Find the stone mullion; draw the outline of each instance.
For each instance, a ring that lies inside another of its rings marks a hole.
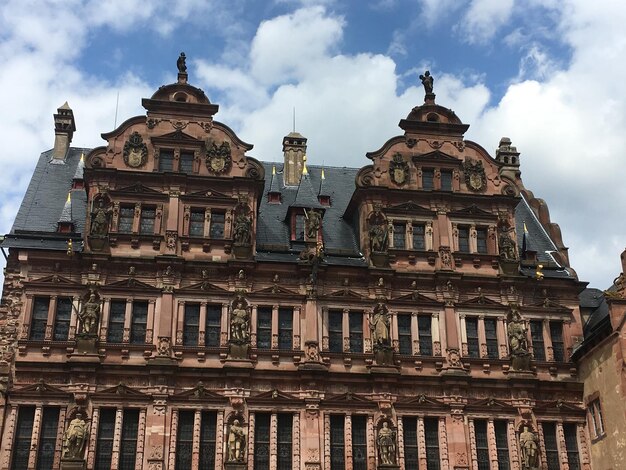
[[[563,427],[563,423],[559,421],[556,425],[557,440],[557,444],[559,452],[561,466],[561,470],[569,470],[569,465],[567,452],[565,440]]]
[[[301,318],[301,311],[300,307],[293,307],[293,317],[292,321],[293,329],[292,333],[293,337],[292,349],[297,350],[301,350],[302,348]]]
[[[508,354],[507,345],[508,342],[507,337],[505,321],[505,317],[498,317],[497,322],[497,336],[499,347],[499,358],[502,359],[506,358]]]
[[[300,441],[301,437],[300,426],[300,413],[299,411],[293,414],[292,435],[293,448],[292,446],[293,454],[292,463],[294,469],[300,469],[301,465],[300,456]]]
[[[326,413],[324,416],[324,454],[323,458],[324,466],[324,470],[331,470],[331,457],[330,434],[330,415]]]
[[[397,435],[398,459],[398,463],[401,468],[405,468],[405,464],[404,441],[404,435],[403,422],[402,417],[398,417],[397,422]]]
[[[250,326],[250,339],[251,347],[256,348],[257,346],[257,327],[258,309],[258,305],[252,305],[251,313]]]
[[[196,410],[194,413],[193,436],[192,437],[192,468],[198,468],[200,460],[200,443],[201,421],[201,410]]]
[[[207,302],[200,302],[200,312],[198,338],[198,347],[204,347],[206,343],[206,326],[207,306]],[[221,337],[220,340],[221,342]]]
[[[350,414],[346,414],[345,417],[344,429],[345,443],[345,461],[346,469],[352,469],[353,465],[352,440],[352,423]]]
[[[418,446],[418,450],[419,470],[427,470],[426,447],[425,435],[424,418],[420,415],[417,420],[417,430]]]
[[[322,342],[320,349],[324,351],[328,351],[329,347],[329,312],[327,307],[323,307],[322,310],[321,335]]]
[[[123,423],[123,408],[117,408],[116,410],[113,443],[113,447],[111,465],[111,470],[118,470],[119,460],[119,454],[121,439],[121,434]]]
[[[547,459],[546,452],[545,443],[542,424],[538,422],[537,426],[538,426],[539,441],[540,447],[540,455],[542,468],[547,468]]]
[[[126,300],[125,317],[123,335],[123,343],[130,343],[130,330],[131,326],[132,308],[132,298],[127,298]]]
[[[39,444],[39,438],[41,423],[42,412],[43,410],[41,405],[37,405],[35,410],[32,433],[31,436],[31,446],[29,454],[28,464],[28,468],[34,468],[36,464],[38,444]]]
[[[461,314],[460,316],[459,314],[460,319],[461,339],[461,354],[466,357],[468,356],[467,332],[466,327],[466,318],[465,314]]]
[[[477,449],[476,442],[475,429],[474,420],[470,418],[469,423],[470,446],[471,458],[471,466],[472,470],[477,470],[478,468]]]
[[[547,361],[554,361],[554,354],[551,335],[550,336],[549,319],[544,319],[542,324],[543,328],[542,327],[544,341],[544,345],[546,354]]]
[[[172,411],[170,434],[170,440],[168,460],[168,468],[174,469],[176,460],[176,443],[177,439],[178,417],[178,410],[176,409]]]
[[[20,339],[27,340],[29,337],[30,324],[32,323],[32,319],[34,299],[32,294],[26,294],[26,300],[24,308],[24,321],[22,326],[20,335]]]
[[[216,441],[215,468],[220,469],[223,467],[223,437],[225,433],[224,422],[224,411],[218,411],[216,421]]]
[[[2,470],[8,470],[11,458],[14,441],[15,424],[17,415],[18,407],[14,405],[9,405],[10,410],[6,424],[6,429],[3,454],[2,463]]]
[[[342,323],[343,345],[343,352],[349,352],[350,346],[349,333],[350,335],[349,328],[349,310],[344,308],[343,312]]]
[[[376,451],[375,438],[373,416],[368,414],[366,427],[367,445],[367,454],[368,468],[374,468],[376,465]]]
[[[491,464],[490,467],[495,470],[499,469],[498,468],[498,463],[497,448],[494,421],[493,419],[489,419],[487,423],[488,443],[488,447]]]
[[[185,300],[179,300],[177,305],[175,319],[174,318],[175,328],[175,344],[182,347],[184,339],[184,332],[183,334],[184,326],[185,304]]]
[[[222,303],[222,311],[220,327],[220,346],[224,347],[228,345],[229,331],[229,319],[228,315],[229,311],[229,303]]]
[[[445,417],[439,417],[439,434],[441,469],[442,470],[449,470],[449,464],[448,445],[447,438],[446,421]]]
[[[484,315],[480,315],[478,318],[478,328],[479,350],[479,357],[483,358],[487,358],[487,352],[486,337],[484,321]]]
[[[390,333],[391,343],[393,345],[395,353],[399,353],[399,340],[398,317],[398,312],[394,312],[391,316],[391,329]]]
[[[472,224],[469,229],[469,243],[470,253],[477,253],[478,249],[477,248],[477,234],[476,225]]]
[[[270,468],[272,469],[277,468],[278,436],[277,435],[277,413],[272,413],[270,417]]]
[[[249,417],[248,436],[248,470],[254,470],[254,452],[255,430],[255,413],[251,413]]]
[[[60,464],[60,460],[62,456],[62,452],[63,436],[65,427],[66,413],[66,408],[60,408],[55,447],[53,463],[53,468],[58,468]]]
[[[110,314],[110,308],[111,300],[108,296],[104,300],[104,304],[102,312],[102,316],[100,326],[100,342],[106,342],[107,340],[108,322]]]
[[[416,311],[411,314],[411,335],[412,353],[415,355],[420,355],[419,335],[418,320],[418,315]]]
[[[278,322],[278,311],[279,305],[274,305],[272,306],[271,329],[271,349],[278,349],[278,336],[279,332],[278,331],[279,327]]]
[[[48,341],[52,340],[53,328],[55,317],[56,308],[58,297],[57,295],[52,295],[50,298],[45,330],[44,340]]]
[[[78,330],[78,315],[80,303],[80,297],[74,296],[72,299],[72,307],[70,321],[69,329],[68,340],[72,341],[71,340],[75,339],[75,335]],[[103,326],[97,324],[96,328]],[[98,321],[102,322],[102,317]]]
[[[579,452],[581,460],[581,466],[582,470],[591,470],[589,453],[587,437],[585,432],[585,428],[584,424],[579,423],[575,425],[578,437],[579,448]]]
[[[152,345],[154,339],[155,321],[154,322],[155,316],[155,312],[156,300],[151,298],[148,302],[147,326],[145,342]]]
[[[95,453],[97,441],[97,432],[99,424],[99,420],[100,408],[94,408],[92,414],[91,430],[90,434],[88,447],[87,452],[87,466],[88,470],[93,470],[95,463]]]
[[[433,312],[431,320],[431,330],[433,346],[433,356],[441,356],[443,348],[440,337],[439,314]]]
[[[139,413],[138,432],[137,438],[136,457],[136,463],[135,465],[136,469],[141,469],[143,466],[143,461],[145,444],[146,422],[146,409],[141,409]]]
[[[514,421],[510,420],[507,424],[508,438],[508,444],[510,452],[511,470],[520,470],[520,466],[518,448],[518,444],[516,436]]]

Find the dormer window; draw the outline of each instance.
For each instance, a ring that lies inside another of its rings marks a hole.
[[[318,200],[322,206],[330,206],[330,196],[324,195],[320,195],[318,196]]]

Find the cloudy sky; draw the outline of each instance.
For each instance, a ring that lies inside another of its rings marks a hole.
[[[249,154],[263,160],[281,160],[281,137],[292,129],[292,108],[297,110],[297,130],[309,138],[308,157],[313,164],[360,167],[369,163],[364,155],[401,131],[396,124],[424,99],[418,75],[428,68],[434,76],[437,102],[451,108],[471,127],[466,135],[493,153],[501,136],[509,136],[520,152],[524,185],[549,203],[552,220],[560,224],[574,269],[594,287],[607,288],[621,270],[619,255],[626,246],[626,3],[622,0],[318,0],[176,0],[105,0],[85,1],[3,0],[0,9],[0,84],[3,110],[0,114],[1,163],[0,182],[0,232],[8,232],[39,154],[54,144],[52,113],[67,100],[74,111],[78,127],[71,145],[92,147],[104,144],[99,134],[114,129],[116,101],[119,92],[118,124],[132,116],[146,113],[139,103],[162,84],[175,82],[177,54],[186,51],[191,83],[202,88],[220,109],[217,119],[231,126],[242,139],[256,146]]]

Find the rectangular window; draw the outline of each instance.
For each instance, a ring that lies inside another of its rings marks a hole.
[[[448,171],[441,171],[441,190],[444,191],[452,191],[452,172]]]
[[[576,424],[570,423],[564,423],[563,426],[569,469],[572,470],[580,470],[580,461],[577,440],[577,435]]]
[[[200,463],[199,468],[203,469],[210,470],[215,468],[216,436],[217,413],[214,411],[202,411],[201,416],[200,443],[200,453],[199,457]]]
[[[257,312],[257,349],[271,349],[272,325],[272,307],[258,307]]]
[[[199,325],[200,315],[200,304],[196,303],[185,303],[184,308],[183,331],[183,345],[188,346],[198,346]]]
[[[403,431],[404,429],[403,438],[405,465],[405,470],[419,470],[418,450],[417,431],[417,418],[413,417],[405,417],[402,417]]]
[[[478,358],[479,356],[479,349],[478,326],[478,319],[474,317],[466,317],[465,321],[466,329],[467,344],[468,354],[469,357]]]
[[[487,424],[487,420],[474,420],[474,426],[477,456],[478,470],[490,470],[489,451],[488,447]]]
[[[422,169],[422,189],[426,190],[430,190],[434,189],[433,183],[434,177],[434,170],[432,169]]]
[[[72,298],[57,298],[54,327],[53,340],[58,341],[68,341],[70,323],[72,308]]]
[[[40,434],[37,456],[37,470],[52,470],[54,461],[54,456],[57,438],[59,418],[59,408],[53,407],[44,407],[43,410],[41,423]]]
[[[296,214],[295,217],[294,228],[294,232],[293,239],[296,241],[304,241],[305,220],[305,216],[302,214]]]
[[[367,435],[366,431],[367,423],[367,417],[362,415],[352,416],[352,444],[353,470],[367,470]]]
[[[343,351],[343,312],[336,310],[332,310],[328,312],[329,328],[329,351],[339,353]]]
[[[330,415],[330,464],[331,470],[345,470],[345,438],[344,415]]]
[[[470,253],[469,244],[469,227],[458,227],[458,251],[464,253]]]
[[[118,470],[136,470],[136,455],[138,435],[139,410],[135,409],[128,409],[123,411],[123,416],[122,431],[120,445]]]
[[[179,172],[188,174],[193,173],[193,168],[194,154],[190,152],[181,152],[180,157],[180,161]]]
[[[121,206],[120,208],[118,226],[118,233],[124,233],[128,234],[132,233],[133,229],[134,215],[134,208],[131,206]]]
[[[397,317],[398,328],[399,350],[400,354],[408,355],[412,355],[412,345],[411,322],[411,314],[399,314]]]
[[[496,319],[486,318],[484,322],[486,341],[487,353],[487,357],[491,359],[498,359],[499,354],[498,353],[497,327],[497,323]]]
[[[413,250],[425,250],[425,226],[422,224],[413,224],[412,229],[412,234]]]
[[[176,441],[176,453],[175,470],[186,470],[192,468],[193,435],[194,421],[194,411],[188,410],[180,410],[178,413],[178,423]]]
[[[482,254],[486,254],[488,252],[487,247],[487,229],[485,228],[478,228],[476,229],[477,239],[477,252]]]
[[[439,422],[438,418],[425,418],[424,421],[425,441],[426,449],[426,457],[427,463],[426,470],[440,470],[440,464],[439,443],[438,436]]]
[[[140,234],[146,235],[150,235],[154,234],[155,229],[155,225],[156,209],[153,207],[142,207],[141,211],[140,222]]]
[[[254,470],[269,470],[270,456],[270,413],[255,413],[254,453]]]
[[[108,328],[107,335],[107,341],[113,343],[121,343],[123,339],[125,319],[126,301],[120,300],[112,300],[110,303],[110,307]]]
[[[403,223],[393,223],[393,238],[394,248],[399,249],[406,249],[405,237],[406,239],[406,225]]]
[[[133,344],[140,344],[145,343],[147,324],[148,301],[134,301],[132,305],[131,327],[130,334],[130,342]]]
[[[543,332],[543,322],[540,320],[530,320],[530,327],[533,350],[535,360],[540,361],[545,361],[546,357],[545,354],[545,350]]]
[[[208,304],[207,307],[206,328],[205,335],[205,347],[220,347],[221,325],[221,321],[222,309],[220,305]]]
[[[277,466],[277,470],[292,470],[292,455],[293,418],[292,414],[282,413],[277,416]]]
[[[29,406],[19,406],[18,413],[17,424],[15,429],[15,433],[12,456],[11,470],[22,470],[28,468],[28,463],[31,444],[32,433],[34,422],[35,407]]]
[[[215,239],[224,239],[225,221],[225,214],[221,212],[213,212],[211,215],[210,233],[209,234],[210,238]]]
[[[285,308],[281,307],[278,311],[278,347],[282,350],[289,350],[293,349],[293,308]]]
[[[190,211],[189,234],[190,237],[204,237],[204,229],[205,213],[204,209],[193,209]]]
[[[589,426],[592,431],[593,437],[594,439],[602,436],[605,434],[605,430],[604,425],[601,408],[599,399],[594,399],[588,406],[588,410],[589,416],[590,426]]]
[[[550,329],[550,333],[552,344],[554,361],[559,362],[564,362],[564,353],[563,330],[563,323],[559,321],[551,321],[549,324]]]
[[[560,470],[559,456],[556,433],[556,427],[555,423],[549,423],[545,422],[541,424],[543,429],[544,440],[548,470]]]
[[[116,409],[101,409],[99,418],[96,450],[95,465],[94,470],[110,470],[112,457]]]
[[[173,150],[165,149],[167,150],[160,150],[159,155],[159,171],[162,172],[169,171],[173,171],[174,154]]]
[[[508,425],[507,421],[501,420],[494,420],[494,426],[496,442],[496,447],[498,462],[498,470],[510,470],[510,463],[508,441]]]
[[[350,352],[357,353],[363,353],[363,314],[360,312],[349,312],[349,330]]]
[[[418,318],[418,333],[419,339],[420,355],[429,356],[433,355],[432,334],[431,330],[432,326],[432,321],[431,316],[421,315]]]
[[[34,297],[29,338],[31,340],[37,340],[41,341],[45,339],[45,333],[47,324],[49,305],[50,300],[49,297]]]

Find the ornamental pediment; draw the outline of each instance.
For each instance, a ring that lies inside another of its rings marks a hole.
[[[47,398],[68,398],[71,394],[57,387],[48,384],[41,380],[34,384],[27,385],[21,388],[17,388],[11,391],[11,396],[14,397],[39,396],[44,396]]]
[[[111,387],[100,391],[93,394],[91,398],[109,399],[113,398],[122,399],[135,399],[149,400],[151,396],[142,392],[132,388],[120,382],[117,386]]]
[[[172,395],[172,400],[191,400],[214,401],[224,402],[228,399],[224,396],[208,390],[200,381],[196,386],[190,389]]]
[[[141,281],[135,279],[131,277],[132,278],[125,279],[107,284],[102,287],[107,288],[123,288],[144,289],[154,290],[158,289],[154,286]]]
[[[247,401],[250,404],[255,403],[260,404],[269,403],[267,402],[274,403],[287,402],[292,403],[303,400],[298,396],[294,395],[274,389],[269,391],[263,392],[256,395],[248,398]]]
[[[152,144],[158,145],[161,143],[169,143],[173,142],[180,143],[187,143],[199,145],[203,145],[203,140],[198,139],[190,135],[185,133],[180,130],[176,130],[170,133],[158,136],[151,137]]]
[[[374,401],[367,398],[351,392],[347,392],[342,394],[329,396],[323,400],[323,404],[329,405],[331,404],[335,405],[352,406],[377,406],[377,402]]]
[[[180,292],[191,291],[197,291],[199,290],[205,292],[213,292],[226,293],[230,294],[230,291],[207,281],[202,281],[179,289]]]
[[[133,193],[137,194],[152,195],[166,196],[166,194],[148,187],[140,183],[138,183],[125,187],[119,188],[111,191],[112,194]]]
[[[385,208],[384,211],[386,213],[404,213],[414,215],[434,216],[435,212],[427,208],[421,206],[417,204],[412,201],[408,201],[403,203]]]
[[[429,409],[442,409],[447,408],[447,404],[437,399],[429,397],[423,394],[413,397],[404,397],[398,400],[395,404],[395,408],[402,407],[420,408]]]
[[[504,401],[492,398],[488,398],[475,401],[467,404],[465,408],[466,411],[481,411],[502,412],[517,413],[517,408]]]
[[[410,302],[414,304],[417,303],[421,305],[427,304],[428,305],[439,306],[442,304],[436,299],[432,298],[415,291],[392,299],[392,301],[403,301]]]
[[[205,190],[192,192],[181,196],[181,201],[188,197],[200,198],[217,199],[229,199],[227,200],[236,199],[232,195],[228,194],[212,189],[207,189],[209,190],[203,189]]]
[[[477,307],[494,307],[506,309],[508,306],[484,296],[478,296],[457,304],[460,307],[466,306]]]
[[[301,295],[297,292],[287,289],[279,285],[275,285],[270,287],[264,288],[253,292],[254,295],[284,295],[292,297],[297,297]]]
[[[361,300],[365,300],[362,295],[350,289],[340,289],[342,290],[335,291],[324,296],[321,298],[343,298],[341,299],[349,298]]]
[[[585,413],[585,408],[559,399],[560,400],[549,401],[538,403],[534,408],[535,413],[570,413],[574,412],[581,413]]]
[[[450,217],[458,217],[462,218],[467,217],[473,217],[490,218],[497,219],[497,215],[490,212],[484,210],[480,208],[474,204],[473,204],[465,208],[454,211],[449,212],[448,215]]]
[[[435,150],[435,151],[419,155],[412,156],[412,159],[414,164],[418,165],[424,162],[435,163],[440,163],[454,165],[459,166],[463,163],[459,159],[451,155],[445,153],[439,150]]]
[[[40,284],[51,284],[59,286],[63,285],[66,286],[82,286],[82,285],[67,278],[55,274],[53,275],[47,276],[29,281],[24,283],[27,287],[29,285]]]

